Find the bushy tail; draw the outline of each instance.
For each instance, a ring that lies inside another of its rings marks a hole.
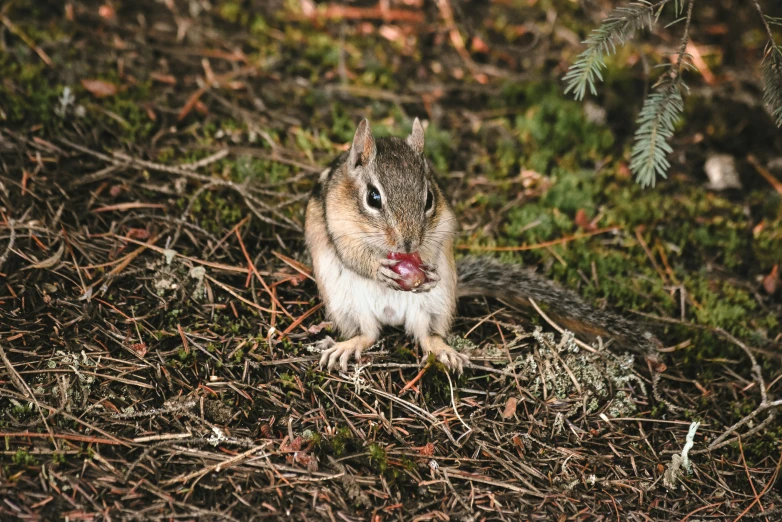
[[[603,339],[614,338],[624,347],[641,351],[647,356],[651,356],[661,344],[653,335],[637,324],[613,313],[598,309],[590,305],[576,293],[564,288],[529,269],[514,264],[504,263],[488,257],[466,257],[457,261],[458,289],[458,297],[477,296],[485,296],[492,297],[512,305],[531,308],[530,297],[534,300],[546,313],[554,321],[562,327],[592,339],[600,335]]]

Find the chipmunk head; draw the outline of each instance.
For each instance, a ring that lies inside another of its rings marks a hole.
[[[420,121],[416,118],[410,135],[404,140],[393,137],[374,139],[366,118],[359,124],[344,164],[340,169],[327,201],[329,226],[336,241],[335,226],[344,234],[351,234],[351,241],[360,241],[364,246],[383,256],[392,251],[410,253],[419,251],[425,258],[429,252],[433,255],[451,232],[453,219],[447,203],[434,178],[424,155],[424,131]]]

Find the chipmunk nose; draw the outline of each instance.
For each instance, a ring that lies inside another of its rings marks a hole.
[[[404,239],[404,244],[405,252],[407,253],[411,253],[412,244],[412,240],[408,239],[406,239],[405,241]]]

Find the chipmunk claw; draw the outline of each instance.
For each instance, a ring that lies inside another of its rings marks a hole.
[[[420,285],[412,290],[413,293],[420,293],[427,292],[435,288],[440,280],[440,277],[435,270],[435,269],[427,265],[421,265],[420,269],[421,268],[424,273],[426,278],[425,282]]]
[[[336,341],[331,337],[327,335],[325,338],[314,343],[316,349],[320,350],[321,352],[327,350],[336,344]]]
[[[425,355],[434,354],[435,358],[449,369],[454,370],[461,374],[465,365],[469,365],[469,358],[465,355],[458,352],[450,346],[439,336],[431,336],[421,340],[421,346]]]
[[[469,363],[469,358],[466,356],[452,349],[450,352],[445,352],[438,354],[437,360],[451,370],[455,370],[460,376],[463,372],[464,366]]]
[[[376,278],[381,283],[394,290],[401,290],[402,286],[397,282],[404,278],[389,268],[387,263],[381,262],[381,266],[378,270]],[[399,261],[393,260],[388,260],[395,264]]]
[[[363,351],[374,343],[370,339],[360,336],[358,336],[341,342],[335,342],[332,338],[328,337],[322,341],[324,348],[319,363],[319,368],[330,370],[339,365],[343,372],[347,372],[349,362],[352,355],[357,363],[359,362]]]

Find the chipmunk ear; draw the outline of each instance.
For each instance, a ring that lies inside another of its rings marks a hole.
[[[423,153],[424,147],[424,130],[421,124],[419,119],[416,117],[414,121],[411,134],[407,137],[407,141],[408,145],[412,148],[418,153]]]
[[[360,123],[355,133],[348,157],[348,166],[350,171],[357,167],[365,166],[374,160],[377,151],[375,141],[370,128],[369,121],[365,118]]]

